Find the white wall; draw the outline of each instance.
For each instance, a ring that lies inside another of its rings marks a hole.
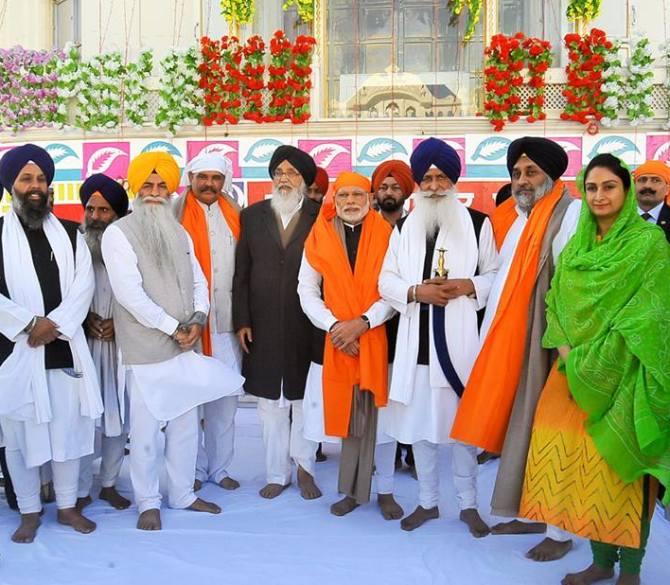
[[[52,0],[0,0],[0,47],[9,48],[18,45],[33,49],[49,49],[52,44]]]

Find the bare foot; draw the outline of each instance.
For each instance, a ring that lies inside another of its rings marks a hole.
[[[395,500],[393,494],[378,494],[377,500],[383,517],[386,520],[396,520],[401,519],[404,513],[402,508]]]
[[[40,494],[42,503],[51,503],[55,501],[55,493],[53,483],[51,480],[50,482],[41,485]]]
[[[419,527],[427,521],[433,519],[437,519],[439,516],[439,511],[437,506],[428,509],[418,506],[414,512],[401,520],[401,529],[408,531],[412,531]]]
[[[480,538],[488,535],[490,531],[489,527],[482,519],[479,514],[478,510],[474,508],[469,508],[471,509],[461,510],[459,519],[467,525],[471,534],[476,538]]]
[[[272,499],[276,497],[282,493],[290,484],[282,485],[280,484],[270,483],[265,486],[259,491],[260,496],[267,499]]]
[[[234,490],[240,488],[240,483],[236,480],[230,477],[224,477],[218,484],[221,488],[228,490]]]
[[[208,502],[198,498],[186,509],[199,512],[203,512],[213,514],[217,514],[221,513],[221,508],[216,504],[212,502]]]
[[[331,505],[330,510],[332,514],[340,517],[344,516],[360,506],[353,497],[345,496],[344,498],[337,502]]]
[[[198,490],[202,489],[203,482],[201,480],[197,479],[194,480],[193,491],[195,492],[200,491]]]
[[[611,568],[605,568],[592,564],[590,567],[583,571],[566,575],[564,579],[561,581],[561,585],[590,585],[599,581],[606,580],[612,578],[614,574],[614,570]]]
[[[297,477],[298,484],[300,491],[302,497],[307,500],[316,499],[321,497],[322,493],[316,484],[312,475],[307,472],[300,466],[298,466]]]
[[[150,509],[141,513],[138,518],[137,525],[137,529],[148,531],[160,531],[162,528],[160,513],[160,509]]]
[[[86,507],[92,503],[92,499],[90,495],[88,495],[88,496],[77,498],[75,506],[80,512]]]
[[[545,538],[545,539],[526,553],[527,558],[540,562],[554,561],[563,558],[572,548],[573,544],[572,540],[562,541],[557,541],[550,538]]]
[[[527,534],[544,533],[546,530],[546,524],[535,522],[528,523],[517,520],[507,522],[499,523],[491,527],[491,534],[498,535],[506,535]]]
[[[618,579],[615,585],[640,585],[641,582],[639,574],[635,575],[621,572]]]
[[[76,507],[71,508],[59,509],[57,513],[57,519],[60,524],[71,526],[75,531],[86,534],[93,532],[96,528],[96,524],[85,517],[81,513]]]
[[[99,499],[107,501],[112,507],[118,510],[123,510],[128,508],[131,504],[129,500],[119,494],[114,485],[110,487],[102,487],[99,495]]]
[[[21,521],[19,526],[10,539],[16,543],[32,543],[36,535],[38,528],[41,524],[40,513],[30,513],[26,514],[21,514]]]

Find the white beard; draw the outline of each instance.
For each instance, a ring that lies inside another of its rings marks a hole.
[[[271,201],[271,207],[279,216],[290,214],[295,211],[297,207],[303,199],[305,189],[302,187],[287,192],[283,192],[273,189]]]
[[[452,188],[444,192],[442,196],[429,197],[432,193],[423,192],[419,191],[414,194],[414,207],[412,215],[417,217],[419,222],[424,228],[427,235],[432,235],[442,227],[449,221],[449,210],[448,201],[456,196],[456,190]]]
[[[553,189],[554,185],[554,181],[549,177],[547,177],[546,181],[532,193],[522,192],[512,193],[519,209],[527,215],[531,212],[535,204],[545,195]]]
[[[146,198],[137,197],[134,202],[133,214],[140,223],[141,231],[143,235],[143,244],[160,269],[166,268],[173,272],[175,268],[174,259],[183,255],[184,251],[184,235],[182,226],[175,219],[169,200],[161,199],[164,203],[158,204],[146,204]]]

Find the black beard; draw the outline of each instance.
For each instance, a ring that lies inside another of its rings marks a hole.
[[[45,219],[52,210],[52,206],[46,191],[32,191],[21,194],[14,190],[12,200],[12,207],[24,224],[30,230],[36,230],[41,228]],[[40,199],[36,201],[29,200],[28,197],[35,194],[40,195]]]
[[[389,212],[395,212],[401,209],[404,204],[404,200],[398,201],[390,197],[387,197],[378,202],[379,207],[382,211]]]

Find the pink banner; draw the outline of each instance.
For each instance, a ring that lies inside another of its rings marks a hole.
[[[100,173],[104,174],[114,179],[126,179],[130,155],[130,142],[98,142],[94,143],[86,142],[83,145],[83,157],[82,180],[93,174]]]
[[[352,141],[347,139],[343,140],[334,139],[332,140],[298,140],[298,148],[309,154],[315,161],[317,165],[325,169],[330,177],[334,179],[342,172],[352,170]]]
[[[239,166],[239,142],[235,140],[228,141],[225,140],[221,141],[187,141],[187,157],[188,161],[192,160],[194,157],[203,152],[208,153],[218,153],[225,156],[231,161],[233,168],[233,178],[240,178],[241,174]]]

